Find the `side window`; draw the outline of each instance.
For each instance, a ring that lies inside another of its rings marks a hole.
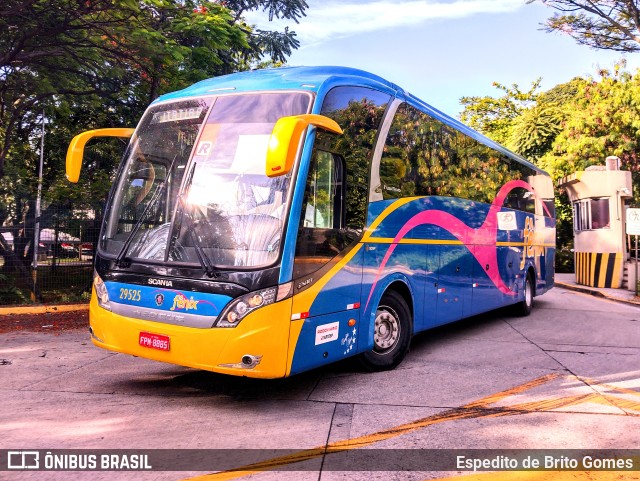
[[[298,278],[316,271],[324,266],[358,238],[364,229],[368,204],[368,185],[369,169],[375,141],[379,127],[390,99],[390,95],[365,87],[341,86],[329,91],[323,101],[321,114],[330,117],[342,127],[344,134],[338,135],[317,131],[299,225],[293,276]]]
[[[601,229],[606,229],[610,228],[609,198],[593,198],[579,201],[573,203],[574,217],[574,230],[579,231]]]
[[[338,156],[326,151],[316,150],[311,164],[304,196],[304,201],[298,230],[298,234],[294,264],[294,279],[316,271],[326,264],[347,246],[352,239],[344,227],[344,193],[345,189],[344,180],[344,161]]]
[[[433,195],[446,195],[463,196],[467,193],[463,189],[465,177],[460,157],[460,141],[465,139],[448,126],[411,106],[403,103],[397,110],[388,134],[379,167],[380,185],[376,190],[382,194],[382,199],[389,199],[412,196]]]
[[[403,103],[396,112],[386,140],[379,168],[380,185],[376,190],[381,193],[384,200],[416,195],[416,184],[420,184],[422,179],[421,173],[427,173],[426,157],[425,130],[421,117],[421,113]]]
[[[535,199],[533,193],[523,187],[518,187],[511,190],[508,194],[504,202],[504,206],[513,209],[535,214]]]
[[[344,130],[343,135],[336,135],[319,132],[316,139],[316,148],[332,152],[344,160],[346,186],[345,197],[345,226],[355,235],[360,235],[365,227],[369,190],[369,171],[378,130],[391,96],[369,88],[344,86],[334,88],[328,92],[323,102],[321,113],[335,120]]]
[[[606,229],[610,228],[609,198],[599,198],[597,199],[591,199],[591,215],[592,229]]]
[[[339,157],[337,160],[330,152],[317,151],[313,168],[309,176],[305,196],[305,205],[303,227],[326,229],[341,228],[342,210],[342,193],[343,189],[342,174],[342,167]]]
[[[373,186],[380,200],[414,196],[451,196],[491,203],[502,186],[510,180],[526,179],[536,173],[532,169],[483,144],[474,138],[407,104],[403,104],[398,107],[388,133],[379,167],[380,184]],[[535,200],[527,189],[513,189],[504,206],[532,213],[535,213]]]

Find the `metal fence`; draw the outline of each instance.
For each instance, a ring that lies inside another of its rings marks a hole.
[[[48,303],[88,302],[91,288],[94,250],[99,233],[101,210],[62,208],[51,205],[43,208],[40,220],[38,242],[35,242],[36,230],[35,218],[25,215],[22,222],[7,222],[0,226],[0,305],[14,305],[32,303]]]

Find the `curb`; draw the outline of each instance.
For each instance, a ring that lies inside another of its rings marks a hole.
[[[612,296],[604,293],[596,289],[591,288],[586,286],[578,286],[557,281],[555,281],[554,286],[560,287],[565,289],[583,293],[597,297],[603,298],[612,301],[640,307],[640,301]]]
[[[19,306],[0,308],[0,316],[4,315],[29,314],[33,315],[38,314],[54,313],[86,310],[90,309],[88,304],[71,304],[69,305],[49,305]]]

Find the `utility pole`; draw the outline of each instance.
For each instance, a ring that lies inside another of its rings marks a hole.
[[[31,294],[31,301],[36,302],[39,298],[37,283],[38,255],[39,247],[40,226],[41,208],[41,202],[43,175],[44,148],[45,130],[45,111],[43,107],[42,114],[42,123],[40,149],[40,153],[38,177],[38,186],[35,210],[35,220],[33,246],[32,271],[33,288]]]

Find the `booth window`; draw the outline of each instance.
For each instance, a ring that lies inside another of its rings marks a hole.
[[[610,228],[609,198],[594,198],[577,201],[573,204],[574,218],[574,230],[577,232],[587,230],[606,229]]]

